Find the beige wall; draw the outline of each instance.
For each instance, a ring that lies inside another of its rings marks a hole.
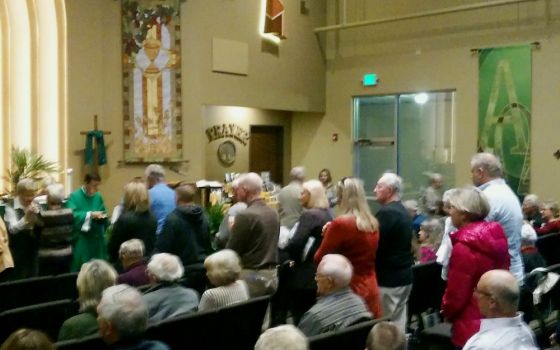
[[[476,148],[478,108],[478,56],[471,53],[470,49],[528,43],[539,41],[542,47],[533,50],[532,145],[532,179],[531,190],[545,198],[560,198],[560,187],[556,185],[560,164],[551,154],[560,147],[558,140],[559,125],[554,118],[558,115],[560,96],[557,85],[560,77],[560,1],[535,1],[528,4],[488,9],[386,24],[321,34],[327,45],[326,115],[322,118],[293,119],[293,162],[308,165],[310,171],[317,171],[324,166],[330,167],[336,179],[352,172],[351,117],[353,96],[456,89],[456,121],[457,146],[456,185],[470,183],[469,160]],[[468,0],[430,1],[420,2],[425,8],[409,8],[413,1],[383,0],[377,1],[349,0],[348,21],[398,16],[432,9],[436,7],[465,5],[479,2]],[[377,87],[365,88],[361,86],[361,76],[368,72],[377,72],[381,82]],[[330,24],[342,15],[333,6],[342,2],[329,1],[327,17]],[[334,144],[330,139],[331,133],[339,133],[340,141]],[[313,128],[311,134],[305,128]]]
[[[291,167],[291,123],[292,117],[290,112],[276,111],[242,107],[220,106],[207,106],[204,108],[205,122],[205,129],[217,125],[233,123],[242,128],[249,133],[251,126],[260,125],[267,125],[282,126],[284,131],[283,137],[284,141],[284,145],[283,149],[284,159],[283,165],[284,169],[284,179],[288,179],[288,174]],[[228,137],[215,140],[209,142],[208,138],[203,139],[206,144],[205,150],[205,159],[206,167],[205,169],[206,179],[211,180],[224,181],[224,174],[227,172],[233,172],[240,173],[249,171],[249,153],[250,141],[245,145],[233,138]],[[217,155],[218,145],[227,140],[233,142],[236,148],[236,160],[231,166],[224,166],[218,159]]]
[[[204,105],[242,106],[271,110],[310,112],[324,111],[325,98],[325,67],[312,29],[325,24],[325,3],[321,1],[307,1],[308,14],[300,14],[298,1],[286,1],[286,40],[275,46],[262,40],[258,32],[261,0],[188,0],[181,4],[182,21],[182,101],[184,158],[190,162],[179,168],[181,175],[168,171],[168,179],[173,181],[181,179],[192,181],[207,177],[206,170],[214,168],[206,166],[207,153],[212,154],[212,149],[206,150],[207,140],[205,134]],[[94,113],[100,115],[100,128],[113,132],[106,139],[109,163],[99,171],[104,180],[101,190],[109,208],[118,203],[124,183],[135,176],[142,176],[144,165],[122,165],[123,145],[120,28],[120,2],[113,0],[66,0],[68,28],[68,60],[69,166],[75,169],[74,184],[78,184],[83,175],[83,150],[85,141],[78,131],[92,129]],[[212,53],[211,46],[213,37],[248,43],[249,50],[249,69],[248,76],[215,73],[211,71]],[[207,175],[218,176],[218,171]],[[214,161],[214,154],[209,161]]]

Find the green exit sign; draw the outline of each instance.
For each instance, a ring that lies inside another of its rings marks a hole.
[[[374,73],[369,73],[364,75],[362,80],[363,86],[376,86],[378,82],[378,79],[376,74]]]

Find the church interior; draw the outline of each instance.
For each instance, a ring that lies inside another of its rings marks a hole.
[[[86,174],[97,173],[101,179],[99,189],[109,214],[122,201],[124,185],[135,179],[143,179],[148,164],[162,165],[168,183],[230,184],[232,174],[255,172],[281,186],[289,185],[293,167],[304,166],[309,180],[328,167],[335,183],[344,176],[361,177],[372,212],[378,209],[373,190],[380,175],[389,169],[404,178],[404,199],[418,198],[431,172],[443,173],[445,189],[471,185],[471,156],[480,151],[494,151],[505,158],[506,172],[511,172],[519,198],[531,192],[546,200],[560,200],[560,188],[557,184],[560,165],[560,127],[555,121],[560,109],[560,0],[551,0],[187,0],[0,0],[0,167],[0,197],[9,198],[16,189],[8,173],[14,166],[14,149],[27,150],[55,164],[54,179],[64,185],[67,196],[82,185]],[[156,24],[134,16],[139,2],[151,9],[174,8],[175,13],[160,13]],[[483,66],[509,48],[524,55],[484,72]],[[196,200],[207,206],[208,197]]]

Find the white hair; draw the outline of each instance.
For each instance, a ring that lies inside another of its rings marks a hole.
[[[163,180],[165,177],[165,172],[162,166],[158,164],[151,164],[146,167],[145,172],[145,176],[149,178],[151,178],[158,181]]]
[[[54,183],[49,185],[46,188],[47,198],[47,202],[53,204],[51,203],[55,203],[59,204],[63,202],[65,198],[65,193],[64,186],[58,183]]]
[[[353,267],[351,263],[345,256],[338,254],[326,254],[322,259],[317,268],[317,273],[323,275],[332,279],[336,289],[346,287],[350,284],[353,272]]]
[[[99,318],[104,320],[111,324],[119,339],[135,337],[140,335],[147,329],[148,315],[148,309],[145,301],[141,293],[134,288],[125,284],[121,284],[107,288],[103,292],[102,297],[97,310]]]
[[[237,253],[230,249],[224,249],[210,255],[205,259],[204,264],[210,281],[218,286],[228,285],[236,281],[239,277],[241,270],[242,270],[239,257]]]
[[[453,188],[444,192],[442,196],[442,201],[444,204],[448,204],[449,200],[449,199],[457,189],[458,188]]]
[[[502,172],[502,165],[500,161],[494,154],[488,153],[477,153],[472,157],[471,162],[471,169],[480,168],[486,171],[490,177],[494,178],[501,177],[503,173]]]
[[[262,178],[257,174],[253,172],[242,174],[238,179],[239,183],[239,187],[242,187],[246,191],[252,194],[258,194],[262,190],[263,182]]]
[[[142,257],[144,256],[145,246],[142,240],[138,239],[131,239],[124,242],[120,245],[119,252],[119,256],[136,257]]]
[[[292,168],[289,175],[292,180],[303,181],[305,177],[305,168],[302,166],[299,166]]]
[[[407,347],[406,337],[403,331],[396,325],[392,322],[383,321],[374,325],[374,326],[369,333],[366,344],[366,350],[405,350]]]
[[[325,188],[322,183],[318,180],[313,179],[307,181],[302,184],[302,188],[308,191],[310,195],[308,207],[312,208],[328,208],[329,204]]]
[[[159,282],[173,282],[178,280],[183,277],[184,269],[183,265],[181,261],[177,256],[167,253],[160,253],[152,256],[152,257],[147,267],[147,272],[155,278]]]
[[[381,183],[386,185],[392,189],[397,197],[400,198],[400,196],[402,192],[403,186],[403,182],[401,177],[394,173],[390,172],[387,172],[382,175],[378,181],[378,183]]]
[[[524,197],[523,202],[523,204],[533,207],[539,207],[540,205],[539,197],[535,194],[528,194]]]
[[[309,349],[307,337],[297,328],[293,325],[287,324],[288,325],[283,325],[272,328],[270,328],[261,334],[255,345],[255,350],[307,350]]]

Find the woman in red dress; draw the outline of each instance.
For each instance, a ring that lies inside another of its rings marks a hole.
[[[375,270],[375,259],[379,240],[378,223],[370,211],[365,198],[365,194],[362,181],[354,178],[347,178],[339,183],[340,204],[343,214],[325,226],[323,240],[314,257],[315,262],[319,263],[325,254],[340,254],[349,259],[353,266],[354,272],[350,286],[354,292],[363,298],[376,319],[382,316],[379,292]]]

